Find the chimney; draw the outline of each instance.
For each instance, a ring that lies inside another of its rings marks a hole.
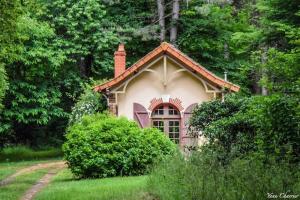
[[[114,77],[116,77],[123,73],[125,71],[126,65],[126,54],[124,44],[119,44],[118,50],[116,52],[115,50],[114,57]]]

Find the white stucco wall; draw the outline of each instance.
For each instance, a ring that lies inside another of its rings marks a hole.
[[[121,94],[117,94],[118,110],[118,116],[125,116],[130,119],[133,119],[133,103],[138,103],[142,105],[147,109],[148,109],[150,105],[150,101],[154,98],[160,98],[164,95],[170,95],[170,98],[179,98],[182,102],[182,106],[185,108],[194,103],[200,103],[211,100],[213,97],[213,93],[206,93],[204,86],[201,81],[186,71],[173,74],[178,70],[183,68],[169,59],[168,58],[166,63],[167,69],[167,83],[165,87],[163,83],[164,77],[164,67],[163,56],[162,59],[150,67],[148,68],[156,72],[156,73],[144,71],[130,82],[127,86],[125,93]]]

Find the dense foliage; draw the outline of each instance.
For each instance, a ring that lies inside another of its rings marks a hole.
[[[66,57],[64,51],[58,48],[56,35],[53,29],[47,22],[41,21],[38,17],[42,10],[42,5],[34,1],[29,1],[21,5],[16,0],[9,4],[17,4],[23,13],[17,18],[15,25],[15,36],[12,41],[13,45],[6,47],[8,52],[12,52],[11,55],[5,53],[3,58],[10,85],[4,100],[5,109],[0,113],[1,123],[0,127],[1,141],[1,147],[10,143],[21,143],[35,146],[52,145],[56,145],[60,144],[62,139],[61,126],[67,122],[68,110],[72,101],[71,95],[78,92],[77,88],[81,79],[76,77],[74,72],[67,73],[68,69],[64,65]]]
[[[194,137],[205,136],[206,142],[198,151],[194,151],[188,159],[178,156],[160,164],[153,172],[149,183],[152,193],[162,199],[242,199],[266,199],[270,195],[298,195],[300,190],[299,157],[300,129],[299,98],[293,95],[274,94],[267,96],[242,97],[238,95],[227,96],[224,102],[217,100],[204,103],[196,107],[190,120],[190,132]]]
[[[224,43],[231,50],[223,51],[228,60],[218,60],[218,47],[222,49],[217,40],[205,40],[215,43],[215,50],[211,52],[215,54],[210,60],[215,62],[215,66],[223,61],[227,61],[227,68],[222,68],[232,72],[230,74],[239,76],[238,78],[245,87],[244,94],[226,97],[224,102],[217,100],[199,105],[194,111],[190,123],[190,134],[196,137],[205,136],[206,144],[200,148],[198,152],[193,152],[190,158],[184,159],[179,156],[158,166],[153,172],[149,183],[152,193],[160,199],[255,199],[278,198],[299,198],[299,170],[300,116],[299,103],[300,99],[299,86],[300,69],[299,52],[299,2],[293,1],[272,0],[268,1],[260,0],[256,4],[233,1],[233,6],[227,9],[234,8],[234,12],[228,13],[239,16],[237,21],[229,22],[233,18],[227,17],[227,24],[220,23],[224,28],[221,32],[215,31],[213,35],[225,34]],[[199,8],[201,13],[208,13],[207,16],[213,17],[211,9],[217,5],[206,5]],[[241,70],[236,74],[232,73],[235,66],[239,66]],[[260,96],[244,95],[249,92],[264,95]],[[204,44],[200,42],[196,44]]]
[[[156,129],[140,129],[135,122],[129,121],[124,118],[118,118],[105,114],[94,114],[96,115],[84,116],[81,121],[69,127],[67,135],[67,140],[63,147],[65,158],[73,174],[80,178],[86,178],[107,177],[123,175],[139,175],[143,174],[156,162],[162,159],[164,156],[169,155],[175,152],[175,145],[161,132]]]
[[[113,21],[108,20],[107,12],[103,3],[99,1],[82,0],[78,1],[66,0],[56,0],[54,1],[45,1],[45,4],[47,12],[43,17],[50,21],[56,32],[58,38],[58,48],[64,49],[67,57],[67,64],[74,65],[75,62],[79,67],[80,72],[82,76],[89,77],[91,76],[104,78],[112,74],[113,60],[111,57],[114,50],[112,47],[117,45],[120,40],[117,34],[116,26]]]
[[[13,41],[16,39],[16,30],[15,32],[17,21],[21,13],[20,7],[20,3],[16,0],[11,1],[9,0],[3,0],[2,2],[1,0],[0,13],[0,29],[2,30],[0,34],[0,47],[1,45],[0,52],[0,110],[1,112],[2,104],[2,98],[3,98],[8,85],[7,81],[7,77],[5,69],[5,59],[11,57],[15,56],[15,49],[18,45]]]
[[[66,127],[70,124],[65,147],[66,157],[73,172],[79,177],[98,177],[144,173],[155,160],[174,150],[170,142],[157,130],[150,129],[140,130],[134,123],[100,114],[82,117],[81,116],[105,110],[105,99],[88,88],[82,87],[95,79],[107,80],[113,76],[113,53],[120,42],[126,43],[127,67],[163,41],[168,41],[198,62],[221,77],[227,72],[229,80],[241,86],[241,93],[236,96],[227,96],[224,103],[218,100],[203,104],[194,111],[191,121],[191,129],[194,136],[200,133],[206,137],[207,143],[201,151],[185,161],[181,157],[162,164],[154,173],[152,181],[152,192],[162,199],[242,199],[265,199],[266,192],[299,192],[299,186],[300,128],[300,2],[293,0],[208,0],[165,1],[161,0],[121,0],[1,0],[0,15],[0,148],[6,147],[13,155],[14,149],[6,146],[21,144],[37,147],[58,146],[63,143]]]
[[[300,120],[298,104],[300,100],[291,96],[271,95],[270,96],[244,97],[235,96],[226,98],[225,103],[218,100],[203,104],[195,109],[190,122],[194,131],[201,131],[201,135],[206,137],[211,148],[218,150],[223,159],[229,160],[235,157],[242,156],[250,152],[255,152],[259,153],[263,156],[276,155],[277,158],[291,157],[293,159],[298,161],[300,152],[299,147],[300,138],[299,131],[300,130],[299,123]]]
[[[275,162],[272,157],[269,157],[267,162],[259,159],[254,155],[249,155],[243,158],[235,158],[229,165],[225,166],[220,163],[218,158],[218,154],[213,151],[206,149],[201,152],[195,153],[188,159],[178,156],[164,162],[159,165],[150,176],[149,185],[150,193],[162,200],[200,199],[211,200],[221,199],[226,200],[238,200],[242,199],[253,200],[262,200],[270,198],[270,195],[281,195],[281,198],[286,198],[290,195],[296,195],[292,198],[296,199],[299,198],[300,187],[299,182],[300,178],[299,165],[291,165],[285,162]]]
[[[162,30],[161,21],[166,25],[163,30],[164,40],[170,41],[170,33],[176,30],[178,36],[172,43],[188,55],[219,76],[223,76],[224,71],[228,72],[229,80],[240,85],[243,93],[252,94],[266,94],[278,92],[294,96],[299,95],[299,79],[300,75],[299,60],[299,3],[293,0],[225,1],[221,0],[207,1],[199,0],[170,2],[158,0],[145,1],[85,0],[76,1],[66,0],[56,0],[52,1],[44,0],[11,1],[2,0],[0,10],[0,24],[2,32],[0,34],[0,99],[3,98],[3,108],[0,114],[0,123],[1,142],[0,146],[4,146],[8,143],[24,143],[34,146],[49,144],[54,145],[61,144],[71,109],[84,89],[79,86],[89,82],[90,78],[110,79],[113,74],[113,53],[119,42],[126,43],[127,59],[128,66],[151,50],[160,43]],[[178,19],[174,22],[174,6],[176,2],[180,2]],[[164,5],[164,16],[160,16],[157,5],[158,1]]]

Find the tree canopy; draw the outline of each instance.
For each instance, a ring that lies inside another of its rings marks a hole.
[[[242,95],[279,95],[285,98],[299,98],[300,70],[300,19],[299,2],[291,0],[275,0],[239,1],[213,0],[209,1],[199,0],[180,1],[154,0],[147,1],[143,0],[132,1],[98,0],[2,0],[0,8],[0,100],[1,104],[0,109],[0,132],[1,146],[12,143],[24,143],[32,145],[60,144],[74,105],[86,86],[96,80],[110,79],[113,75],[113,53],[120,42],[126,43],[127,65],[132,64],[163,41],[171,42],[185,53],[219,76],[227,71],[229,80],[240,85]]]

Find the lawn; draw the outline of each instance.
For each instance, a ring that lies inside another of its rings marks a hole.
[[[40,163],[45,163],[57,160],[59,159],[54,159],[52,160],[36,161],[31,161],[13,162],[0,162],[0,180],[2,180],[8,176],[16,172],[16,171],[25,167],[31,166]]]
[[[147,193],[147,176],[117,177],[111,178],[93,179],[75,180],[69,169],[64,169],[54,176],[49,184],[43,190],[36,194],[34,200],[68,200],[70,199],[74,200],[79,199],[96,200],[150,200],[154,199]],[[10,183],[4,186],[0,186],[0,200],[17,200],[29,189],[44,175],[50,170],[48,169],[40,169],[26,173],[17,177]],[[20,169],[40,163],[52,162],[54,160],[47,160],[43,161],[34,161],[10,162],[0,163],[0,180],[2,180],[6,177],[14,173]]]
[[[67,168],[59,173],[55,176],[50,184],[36,196],[35,200],[66,200],[70,199],[75,200],[80,200],[84,199],[91,200],[151,200],[152,198],[147,194],[146,189],[147,176],[125,177],[106,178],[102,179],[78,180],[74,180],[71,173]]]
[[[7,185],[3,186],[1,186],[0,191],[0,199],[3,200],[16,200],[20,198],[25,192],[25,191],[33,186],[47,171],[48,170],[44,169],[42,170],[38,170],[31,173],[26,174],[18,176],[13,182]]]

